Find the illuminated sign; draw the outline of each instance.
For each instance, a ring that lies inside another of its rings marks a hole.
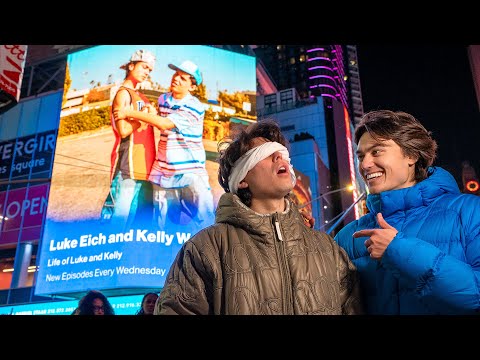
[[[56,135],[54,131],[48,131],[38,134],[19,138],[8,141],[0,142],[0,180],[6,180],[11,176],[12,179],[30,174],[34,174],[45,171],[49,171],[51,167],[52,156],[55,150]]]
[[[91,47],[68,56],[63,101],[41,250],[39,269],[35,290],[36,295],[82,292],[88,289],[135,288],[161,288],[170,266],[181,246],[209,222],[192,221],[204,219],[204,206],[193,207],[187,202],[195,198],[188,190],[198,186],[203,193],[211,192],[214,209],[223,190],[218,183],[217,142],[235,130],[230,119],[241,118],[248,122],[256,121],[255,107],[244,106],[256,95],[256,63],[253,57],[207,46],[191,45],[115,45]],[[141,120],[122,119],[118,123],[110,118],[112,108],[122,108],[122,103],[114,99],[122,85],[131,88],[136,86],[137,92],[128,91],[124,101],[131,101],[131,109],[147,111],[154,115],[168,116],[176,127],[165,132]],[[197,81],[197,86],[190,87],[191,97],[176,99],[170,92],[181,81],[173,79],[179,75],[191,74],[192,78],[184,77],[182,81]],[[163,163],[155,163],[160,178],[151,180],[149,160],[161,159],[162,152],[173,150]],[[174,179],[170,175],[180,169],[184,174]],[[127,219],[126,225],[118,221],[120,213]],[[122,133],[124,125],[131,130]],[[149,180],[156,183],[153,189]]]
[[[25,62],[27,47],[27,45],[0,45],[0,113],[5,112],[6,111],[17,103],[20,97],[20,92]]]
[[[351,124],[347,108],[343,105],[345,123],[347,146],[350,175],[351,183],[356,185],[356,178],[355,165],[353,151],[352,136],[350,128]],[[358,219],[360,217],[359,210],[360,205],[356,205],[354,209],[355,215],[355,219]],[[354,204],[358,199],[358,194],[355,189],[352,193],[353,197]]]
[[[471,192],[475,192],[478,191],[480,186],[478,181],[474,180],[471,180],[466,183],[466,189]]]
[[[40,237],[42,221],[47,207],[47,200],[48,184],[42,184],[19,189],[10,190],[9,192],[0,192],[0,214],[2,217],[3,226],[0,235],[0,245],[17,243],[19,234],[21,231],[20,242],[38,240]]]
[[[4,306],[0,308],[0,315],[71,315],[78,305],[78,300],[69,300],[67,301],[59,301],[43,303],[35,303],[24,305]],[[143,295],[134,295],[132,296],[110,297],[108,299],[116,315],[134,315],[140,308]]]

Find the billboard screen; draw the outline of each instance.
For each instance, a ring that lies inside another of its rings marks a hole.
[[[63,100],[36,287],[36,295],[79,292],[92,288],[103,289],[142,287],[162,287],[168,270],[181,245],[199,230],[214,222],[213,212],[223,191],[217,180],[217,142],[241,126],[256,121],[256,96],[255,58],[208,46],[192,45],[111,45],[93,47],[68,56]]]

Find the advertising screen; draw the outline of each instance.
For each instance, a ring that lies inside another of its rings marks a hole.
[[[13,305],[0,307],[0,315],[72,315],[72,314],[78,305],[79,301],[77,300],[69,300],[67,301],[61,301],[42,303],[37,303],[22,305]],[[141,307],[141,302],[144,295],[132,295],[128,296],[109,297],[109,301],[116,315],[134,315]]]
[[[215,209],[223,190],[218,183],[217,142],[241,127],[256,120],[256,96],[255,58],[208,46],[192,45],[110,45],[91,47],[68,56],[64,92],[49,195],[36,287],[36,295],[81,292],[90,288],[103,289],[162,287],[169,268],[180,247],[199,230],[213,223]]]

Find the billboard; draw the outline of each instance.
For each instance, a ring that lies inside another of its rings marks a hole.
[[[65,301],[55,301],[44,303],[36,303],[21,305],[9,305],[0,307],[0,315],[72,315],[73,311],[78,307],[79,300],[69,300]],[[127,296],[108,297],[108,299],[116,315],[135,315],[137,311],[141,308],[141,302],[144,295],[131,295]]]
[[[18,242],[35,241],[40,238],[41,229],[43,218],[47,208],[47,197],[49,184],[42,184],[12,190],[8,192],[0,192],[0,213],[2,216],[0,219],[0,226],[3,222],[2,232],[0,234],[0,246],[11,244],[15,244]]]
[[[55,129],[50,131],[1,142],[0,143],[0,181],[5,181],[9,179],[24,178],[27,176],[42,173],[51,170],[52,153],[55,151],[56,133]]]
[[[19,102],[21,86],[23,76],[27,47],[27,45],[0,45],[0,114],[8,110]]]
[[[0,248],[27,241],[36,241],[40,239],[44,216],[47,208],[48,188],[49,184],[26,186],[35,181],[44,183],[48,181],[52,164],[53,154],[55,150],[56,130],[49,130],[38,134],[21,137],[11,140],[0,142]]]
[[[215,208],[223,191],[218,183],[217,142],[238,128],[256,120],[256,63],[253,57],[207,46],[193,45],[111,45],[88,48],[68,56],[61,114],[35,293],[39,295],[82,292],[90,288],[101,289],[162,287],[168,270],[181,245],[200,229],[213,223],[209,204],[195,201],[204,197]],[[146,112],[156,120],[152,123],[142,117]],[[185,97],[177,96],[183,91]]]

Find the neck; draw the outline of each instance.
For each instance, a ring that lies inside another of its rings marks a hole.
[[[252,199],[252,202],[250,208],[254,211],[261,214],[269,214],[277,212],[283,212],[285,209],[285,200],[286,199],[283,198],[279,199],[267,199],[269,200],[262,199],[260,200],[256,199]]]
[[[172,92],[172,97],[177,100],[183,99],[188,93],[189,92],[185,93]]]
[[[135,89],[138,82],[128,78],[123,82],[122,86],[123,85],[125,87],[132,88],[130,89]]]

